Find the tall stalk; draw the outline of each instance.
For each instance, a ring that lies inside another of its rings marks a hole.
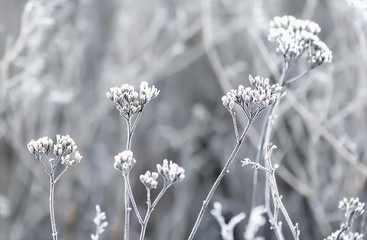
[[[194,237],[196,233],[204,215],[206,209],[214,194],[214,193],[224,177],[228,172],[231,165],[238,152],[239,151],[244,139],[246,136],[248,132],[249,128],[252,123],[253,119],[250,119],[247,124],[242,134],[238,139],[237,137],[237,142],[230,156],[218,177],[217,178],[210,190],[206,198],[203,202],[201,209],[197,218],[194,226],[189,236],[188,240],[192,240]]]

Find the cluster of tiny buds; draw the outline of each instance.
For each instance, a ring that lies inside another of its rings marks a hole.
[[[53,141],[48,137],[43,137],[36,140],[31,140],[27,145],[28,150],[38,159],[43,152],[47,156],[53,147],[53,152],[57,159],[61,159],[61,164],[65,165],[67,168],[80,162],[82,158],[81,154],[77,150],[76,152],[77,147],[73,139],[68,135],[64,136],[56,135],[56,142],[53,146]],[[52,157],[50,160],[51,164],[55,161]],[[71,155],[74,152],[74,157],[72,160]]]
[[[155,86],[149,87],[147,82],[143,81],[140,85],[140,89],[139,93],[134,90],[134,86],[128,84],[124,84],[120,87],[114,87],[110,88],[110,91],[106,93],[107,98],[111,101],[117,104],[117,108],[120,113],[120,115],[129,118],[134,114],[142,111],[144,107],[149,101],[158,96],[159,90]]]
[[[140,180],[144,185],[149,190],[153,188],[155,189],[156,188],[158,183],[157,180],[158,176],[159,176],[157,172],[154,172],[146,171],[146,173],[142,175],[140,175]]]
[[[361,203],[359,200],[359,198],[352,198],[348,200],[349,199],[344,198],[343,200],[339,202],[339,209],[344,210],[345,210],[345,217],[348,219],[352,218],[354,219],[360,216],[364,213],[364,209],[365,203]]]
[[[257,76],[254,78],[249,74],[249,81],[255,88],[253,89],[249,87],[245,88],[243,85],[239,85],[237,90],[232,89],[232,90],[222,97],[222,102],[225,107],[231,112],[232,112],[235,103],[243,108],[247,108],[250,112],[259,110],[257,108],[265,108],[272,104],[277,100],[278,94],[282,88],[279,84],[270,85],[268,78],[264,78]]]
[[[69,135],[63,136],[57,135],[56,138],[56,143],[54,146],[53,153],[54,153],[56,157],[61,158],[61,164],[65,165],[65,166],[69,167],[78,163],[81,161],[82,157],[78,151],[76,151],[77,147],[74,141]],[[71,159],[71,154],[74,153],[74,159]]]
[[[311,68],[313,68],[324,63],[330,63],[332,59],[332,53],[326,45],[319,39],[317,35],[321,30],[318,24],[308,20],[304,20],[296,19],[294,16],[275,17],[269,24],[269,32],[268,37],[269,41],[278,43],[277,52],[283,54],[288,60],[302,55],[305,50],[310,49],[310,55],[308,56]]]
[[[28,150],[33,154],[33,155],[38,156],[42,153],[48,155],[52,148],[53,142],[49,137],[42,137],[37,140],[36,141],[32,139],[27,145]]]
[[[133,157],[133,152],[129,150],[127,150],[120,153],[114,157],[115,161],[114,164],[114,168],[120,171],[121,172],[125,175],[127,175],[130,171],[133,166],[136,162],[136,161]]]
[[[165,159],[162,165],[158,164],[157,165],[157,170],[159,174],[163,177],[165,181],[168,185],[173,183],[181,181],[185,178],[185,173],[184,175],[185,170],[181,167],[175,163],[172,162]]]

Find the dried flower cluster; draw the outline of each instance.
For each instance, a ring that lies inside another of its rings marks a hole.
[[[364,239],[364,235],[360,233],[356,232],[352,232],[350,231],[349,230],[353,223],[355,219],[362,215],[364,212],[365,203],[360,202],[358,198],[352,198],[348,200],[348,199],[344,198],[343,200],[339,202],[339,209],[344,210],[344,215],[346,219],[345,223],[342,223],[339,229],[326,238],[326,240],[336,240],[340,239],[347,240],[360,240]]]
[[[158,176],[159,176],[157,172],[154,172],[146,171],[146,173],[142,175],[140,175],[140,180],[144,185],[147,189],[149,189],[156,188],[158,183],[157,180]]]
[[[64,136],[56,135],[56,142],[53,146],[53,141],[48,137],[42,137],[37,140],[32,140],[28,143],[27,148],[38,160],[43,152],[47,156],[53,147],[53,152],[57,160],[61,159],[61,164],[67,167],[70,167],[80,162],[82,158],[81,154],[77,150],[76,152],[77,147],[73,139],[68,135]],[[52,167],[56,167],[59,162],[52,158],[50,160]],[[71,156],[74,152],[74,157],[72,158]]]
[[[36,141],[32,139],[27,145],[28,150],[33,154],[33,155],[38,156],[43,153],[47,155],[51,150],[53,145],[53,141],[48,137],[42,137],[37,140]]]
[[[171,184],[173,183],[182,181],[185,177],[185,173],[184,175],[185,170],[181,167],[175,163],[172,162],[165,159],[162,165],[158,164],[157,165],[157,170],[159,174],[163,177],[166,183]]]
[[[144,107],[149,101],[158,96],[159,90],[155,86],[149,87],[147,82],[143,81],[140,85],[140,89],[139,93],[134,90],[134,86],[128,84],[124,84],[120,87],[114,87],[110,88],[110,91],[106,93],[107,98],[111,101],[117,104],[117,108],[120,113],[120,115],[126,118],[130,118],[134,114],[142,111]]]
[[[249,87],[245,88],[243,85],[239,85],[237,90],[233,89],[222,97],[222,103],[231,113],[236,102],[246,113],[247,117],[254,117],[254,114],[258,112],[272,104],[277,100],[278,94],[281,90],[283,88],[279,86],[279,84],[270,85],[268,78],[264,78],[257,76],[254,78],[249,74],[249,81],[255,88],[253,89]]]
[[[100,206],[98,205],[96,205],[96,216],[93,221],[95,223],[96,227],[96,232],[95,234],[91,234],[91,240],[99,240],[100,235],[104,232],[106,227],[108,226],[108,222],[106,220],[106,216],[105,212],[102,212]]]
[[[365,203],[360,202],[359,199],[360,198],[352,198],[348,200],[349,199],[344,198],[343,200],[339,202],[339,204],[338,208],[342,210],[345,210],[345,216],[347,219],[351,219],[351,221],[354,221],[354,219],[360,216],[364,213],[364,209]]]
[[[114,157],[115,161],[114,164],[114,168],[120,171],[125,175],[127,175],[130,171],[132,167],[136,162],[136,161],[133,157],[133,152],[129,150],[127,150],[120,153]]]
[[[318,66],[325,63],[330,63],[332,59],[332,53],[323,41],[321,41],[317,35],[321,30],[317,23],[307,20],[301,20],[294,17],[285,15],[281,17],[275,17],[270,23],[268,38],[270,42],[276,42],[279,44],[276,51],[282,54],[288,60],[298,57],[308,50],[309,54],[308,58],[311,68]]]
[[[61,164],[65,165],[65,166],[69,167],[75,164],[79,163],[82,158],[82,157],[78,151],[76,151],[77,147],[74,141],[69,135],[63,136],[57,135],[56,137],[57,141],[54,147],[53,153],[54,153],[56,157],[61,158]],[[75,158],[71,160],[71,154],[74,153]]]

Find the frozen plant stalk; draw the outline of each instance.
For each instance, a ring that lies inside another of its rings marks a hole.
[[[115,157],[115,162],[114,166],[117,170],[121,171],[125,182],[124,188],[125,204],[124,208],[125,210],[124,237],[125,240],[129,239],[130,212],[131,210],[130,206],[128,189],[130,188],[129,183],[129,173],[132,167],[135,162],[130,162],[133,160],[131,149],[132,137],[135,129],[145,107],[148,102],[158,96],[159,90],[153,86],[149,87],[147,82],[143,81],[140,86],[139,92],[135,91],[134,85],[124,84],[120,87],[112,87],[109,92],[106,93],[107,98],[117,105],[117,109],[122,117],[126,120],[127,126],[127,137],[126,150]],[[134,114],[137,116],[133,119]]]
[[[233,89],[222,97],[222,102],[232,116],[236,140],[236,144],[228,160],[210,190],[206,198],[203,202],[201,209],[188,239],[192,240],[197,230],[204,215],[206,209],[217,188],[224,177],[229,171],[229,169],[236,156],[251,125],[263,110],[272,105],[277,99],[282,87],[278,84],[270,85],[269,79],[258,76],[254,78],[250,75],[249,80],[253,87],[254,88],[247,87],[246,89],[243,85],[239,85],[237,89]],[[240,136],[238,129],[236,115],[234,109],[235,105],[237,105],[242,109],[248,120],[247,124]]]
[[[339,210],[344,211],[344,215],[346,219],[346,221],[345,222],[341,224],[339,229],[326,238],[326,240],[337,240],[341,239],[346,240],[363,240],[365,236],[361,233],[356,232],[352,232],[349,230],[353,224],[354,220],[363,214],[364,212],[365,203],[359,201],[359,198],[352,198],[348,200],[348,199],[344,198],[343,200],[339,202]]]
[[[53,240],[58,240],[57,231],[54,212],[54,197],[55,185],[57,182],[68,169],[81,161],[82,157],[78,151],[76,151],[77,147],[73,139],[69,135],[63,136],[57,135],[55,145],[49,137],[43,137],[36,140],[31,140],[27,145],[28,150],[31,152],[41,165],[46,173],[48,174],[50,182],[50,195],[49,199],[50,211],[50,217],[52,232],[52,236]],[[57,176],[56,169],[61,163],[65,168]],[[50,165],[48,168],[43,162],[42,157],[46,158]],[[54,157],[50,158],[48,154],[52,151]]]

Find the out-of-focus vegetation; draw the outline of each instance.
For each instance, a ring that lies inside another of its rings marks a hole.
[[[68,171],[56,187],[56,218],[60,239],[89,239],[94,230],[95,205],[99,204],[106,213],[109,224],[101,239],[123,239],[123,187],[121,175],[113,168],[114,156],[124,150],[126,131],[124,121],[106,97],[106,92],[112,87],[128,83],[138,87],[141,81],[146,81],[160,89],[160,94],[144,112],[134,135],[132,150],[137,161],[131,173],[131,185],[139,206],[145,207],[145,189],[138,177],[166,158],[173,160],[185,169],[186,179],[166,193],[157,206],[148,225],[146,239],[187,239],[205,197],[233,148],[235,142],[232,121],[221,101],[222,95],[241,84],[248,85],[248,74],[270,77],[273,82],[280,76],[282,56],[275,52],[276,45],[267,41],[268,23],[274,17],[289,14],[301,19],[309,19],[319,24],[322,30],[319,36],[333,52],[333,62],[314,70],[300,80],[289,85],[279,105],[272,140],[278,147],[271,160],[280,165],[276,175],[280,194],[292,220],[299,223],[302,239],[322,239],[338,228],[344,219],[337,207],[339,200],[345,197],[359,197],[361,201],[366,201],[367,153],[367,68],[366,1],[325,0],[242,1],[238,0],[184,1],[153,0],[149,1],[49,0],[0,0],[0,240],[42,240],[51,238],[48,207],[48,178],[25,146],[29,141],[43,136],[72,135],[83,156],[82,162]],[[242,212],[249,213],[251,209],[253,170],[249,167],[242,168],[240,160],[256,156],[263,115],[256,120],[235,162],[214,195],[212,200],[222,202],[224,215],[230,217]],[[219,225],[207,210],[195,239],[221,239]],[[130,239],[137,239],[140,226],[132,213]],[[235,228],[235,239],[242,239],[249,216]],[[267,223],[258,233],[266,239],[277,239]],[[259,200],[263,198],[264,175],[260,171]],[[290,73],[296,75],[304,70],[304,64],[300,64]],[[246,119],[241,119],[238,127],[245,127]],[[290,237],[291,233],[284,227],[284,235]]]

